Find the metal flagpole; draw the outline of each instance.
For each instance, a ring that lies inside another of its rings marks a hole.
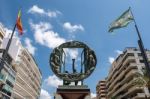
[[[138,42],[139,47],[141,51],[141,52],[144,62],[147,72],[146,75],[148,75],[150,78],[150,65],[149,65],[147,56],[145,50],[143,42],[139,31],[135,20],[134,17],[133,13],[132,12],[130,7],[130,11],[133,17],[133,19],[135,26],[136,31],[139,39]]]
[[[0,71],[1,71],[4,65],[5,60],[6,60],[9,49],[9,48],[11,44],[12,39],[16,28],[16,22],[12,32],[11,36],[7,44],[5,51],[3,53],[0,67]]]

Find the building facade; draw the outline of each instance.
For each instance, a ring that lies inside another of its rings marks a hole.
[[[144,62],[142,57],[141,54],[140,50],[136,48],[126,48],[121,55],[120,54],[112,64],[107,80],[107,84],[106,85],[108,89],[108,93],[107,95],[108,99],[143,99],[150,98],[150,93],[149,89],[145,86],[141,86],[135,83],[137,80],[139,76],[138,74],[139,74],[143,75],[143,71],[145,68]],[[145,50],[148,57],[149,60],[150,58],[150,52],[149,50]]]
[[[41,83],[42,77],[41,72],[38,67],[34,59],[30,53],[25,49],[22,49],[19,55],[19,57],[17,63],[15,64],[17,69],[16,80],[16,82],[14,88],[14,92],[12,97],[15,99],[38,99],[40,95],[41,87]]]
[[[97,99],[95,96],[94,98],[90,98],[93,99]]]
[[[34,59],[30,53],[25,49],[22,49],[22,50],[19,55],[19,59],[20,58],[17,62],[17,64],[15,64],[17,69],[16,80],[16,82],[14,88],[14,92],[12,97],[15,99],[37,99],[39,97],[41,89],[41,83],[42,77],[41,72],[38,67]]]
[[[35,60],[33,57],[26,48],[23,47],[21,43],[17,38],[13,38],[13,39],[10,46],[8,53],[9,53],[10,57],[13,57],[10,65],[15,72],[14,81],[14,82],[11,89],[12,90],[9,98],[8,99],[12,98],[10,99],[38,99],[40,95],[41,87],[42,75],[40,69],[39,69]],[[8,39],[4,38],[2,46],[5,50],[8,40]]]
[[[2,69],[0,71],[0,99],[9,99],[11,96],[13,92],[13,87],[15,83],[15,80],[16,72],[14,68],[11,64],[13,60],[14,59],[10,56],[9,52],[6,56],[6,60],[4,61],[2,61],[2,56],[5,50],[2,46],[3,39],[6,33],[4,29],[2,24],[0,22],[0,65]]]
[[[15,80],[16,72],[14,68],[11,64],[12,63],[12,59],[8,53],[6,59],[4,62],[4,64],[2,68],[0,72],[0,99],[10,99],[11,96],[13,92],[13,88],[15,84]],[[0,65],[2,66],[1,64],[2,60],[2,55],[5,50],[4,49],[0,49]]]
[[[5,33],[4,29],[2,24],[0,22],[0,49],[2,47],[2,43]]]
[[[108,99],[106,98],[107,96],[107,91],[106,84],[106,80],[102,80],[100,81],[99,81],[96,87],[96,91],[97,95],[96,98],[99,99]]]
[[[11,44],[9,52],[10,54],[14,59],[13,63],[12,61],[12,66],[15,67],[16,72],[15,83],[13,88],[13,92],[11,96],[12,99],[38,99],[40,95],[41,88],[42,76],[40,69],[39,69],[37,64],[34,58],[33,57],[26,48],[23,47],[21,43],[17,38],[13,38],[12,44]],[[15,51],[17,52],[14,52]]]

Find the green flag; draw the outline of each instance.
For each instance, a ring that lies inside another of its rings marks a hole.
[[[109,32],[113,32],[114,29],[116,29],[120,28],[125,27],[133,20],[134,20],[134,19],[130,10],[130,7],[128,10],[123,13],[120,17],[113,22],[111,24],[109,28]]]

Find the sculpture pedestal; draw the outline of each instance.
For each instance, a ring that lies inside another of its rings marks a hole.
[[[57,89],[57,90],[56,94],[61,96],[57,97],[59,96],[56,96],[56,99],[91,99],[90,96],[90,88],[89,90],[88,86],[83,85],[81,86],[77,85],[79,86],[68,86],[62,85],[64,86],[59,86]]]

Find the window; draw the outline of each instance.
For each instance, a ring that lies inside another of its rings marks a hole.
[[[122,61],[124,61],[130,56],[134,56],[134,53],[127,53],[127,54],[123,59]]]
[[[144,63],[144,60],[140,60],[140,63]]]
[[[138,56],[142,56],[142,54],[140,53],[138,53]]]

